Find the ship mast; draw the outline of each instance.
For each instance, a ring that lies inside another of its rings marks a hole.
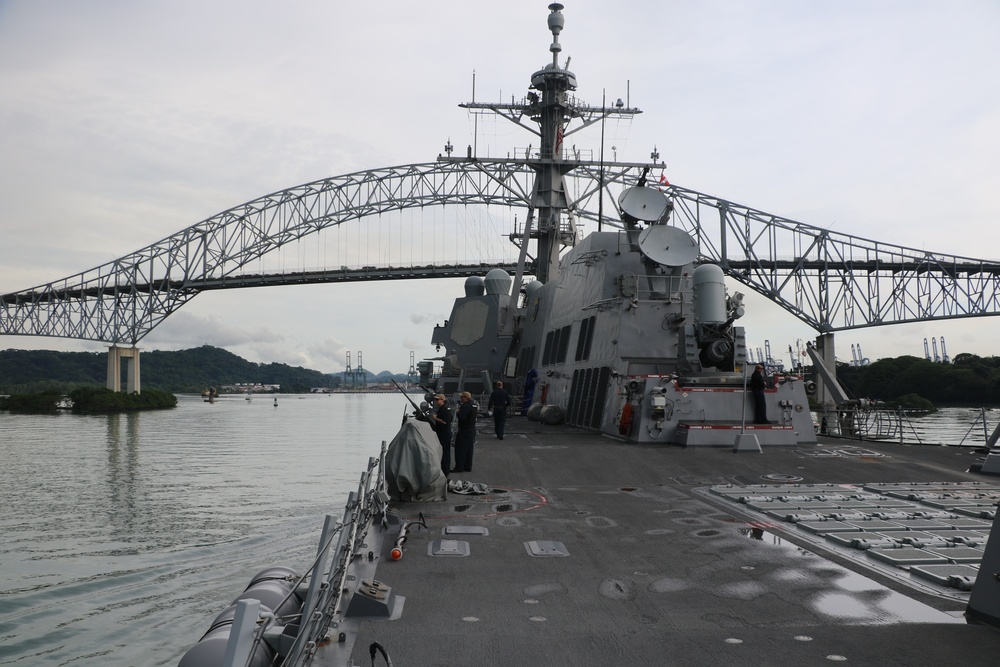
[[[524,229],[520,235],[523,255],[530,237],[537,241],[536,279],[545,283],[557,276],[560,252],[563,248],[574,245],[576,236],[563,176],[582,165],[599,165],[592,160],[580,160],[580,156],[562,148],[568,136],[610,116],[629,116],[641,113],[640,109],[628,108],[619,100],[614,107],[593,107],[579,102],[569,94],[577,88],[576,76],[568,69],[568,64],[561,66],[558,59],[562,49],[559,38],[565,23],[561,2],[548,5],[548,27],[552,34],[551,62],[532,75],[529,93],[520,102],[500,103],[471,102],[459,105],[476,113],[492,112],[516,124],[537,136],[538,150],[529,147],[522,156],[516,155],[513,161],[528,165],[536,174],[529,203],[530,207]],[[477,160],[472,154],[464,158],[453,158],[449,155],[440,160]],[[569,127],[574,120],[580,123],[575,127]],[[537,125],[537,129],[528,124],[528,120]]]
[[[554,3],[549,6],[548,26],[554,38],[549,49],[552,54],[552,61],[548,66],[532,75],[531,88],[538,90],[542,99],[529,95],[530,99],[538,101],[537,109],[533,115],[540,127],[540,141],[539,160],[533,165],[537,175],[532,195],[532,205],[537,211],[538,236],[537,240],[536,277],[544,283],[555,276],[558,270],[559,254],[564,245],[572,245],[575,240],[575,231],[571,228],[564,231],[561,222],[567,205],[563,176],[576,165],[562,163],[561,157],[564,125],[567,120],[567,93],[576,89],[576,78],[569,70],[560,68],[558,58],[562,48],[558,38],[565,24],[561,3]]]

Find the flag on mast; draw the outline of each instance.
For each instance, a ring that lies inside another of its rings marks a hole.
[[[662,171],[661,174],[658,185],[658,189],[662,190],[666,187],[670,185],[669,181],[666,178]]]

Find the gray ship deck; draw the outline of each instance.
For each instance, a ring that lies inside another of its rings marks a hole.
[[[910,586],[865,556],[829,548],[808,530],[706,490],[712,486],[776,484],[799,478],[805,484],[992,482],[991,478],[966,473],[976,454],[968,449],[831,441],[816,447],[768,448],[762,453],[733,453],[729,448],[687,449],[671,446],[637,446],[572,428],[549,427],[512,418],[504,441],[494,439],[491,426],[481,422],[473,472],[460,478],[485,483],[494,491],[481,497],[450,494],[447,503],[396,503],[400,516],[413,520],[422,512],[429,529],[412,529],[400,561],[388,559],[396,531],[386,535],[375,576],[405,600],[398,620],[362,620],[351,656],[355,665],[370,664],[369,645],[378,641],[397,667],[441,665],[811,665],[843,660],[856,665],[996,665],[1000,648],[1000,630],[964,622],[967,594],[935,595],[933,586]],[[429,542],[442,539],[468,542],[468,556],[428,556]],[[330,662],[347,647],[321,647],[316,663]],[[484,527],[489,534],[466,534],[461,527]],[[845,449],[849,455],[815,456]],[[459,527],[457,534],[443,534],[448,526]]]

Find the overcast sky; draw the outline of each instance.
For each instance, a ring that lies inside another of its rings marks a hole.
[[[0,0],[0,293],[25,289],[103,264],[250,199],[306,182],[360,170],[433,160],[449,138],[458,148],[472,142],[473,122],[457,105],[471,99],[473,70],[478,101],[522,97],[532,73],[550,61],[546,2],[519,0],[497,3],[444,0],[364,3],[260,0]],[[1000,258],[1000,69],[1000,3],[993,1],[642,0],[618,3],[567,0],[562,45],[579,82],[577,96],[594,104],[624,96],[645,112],[613,138],[619,160],[644,161],[656,145],[671,182],[796,220],[850,234],[938,252],[986,258]],[[432,356],[431,327],[447,318],[462,281],[442,280],[237,290],[199,295],[139,343],[142,349],[179,349],[211,343],[254,361],[290,363],[328,372],[343,370],[346,352],[362,350],[368,370],[406,371],[411,350],[420,358]],[[870,358],[923,353],[923,338],[946,336],[948,353],[997,354],[995,317],[842,332],[837,335],[838,357],[849,361],[852,342]],[[744,323],[751,346],[771,345],[786,361],[788,345],[815,333],[763,299],[751,297]],[[99,350],[104,345],[63,339],[0,336],[0,348]],[[478,141],[500,155],[530,141],[492,129]]]

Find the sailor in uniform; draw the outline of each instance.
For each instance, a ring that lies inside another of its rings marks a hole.
[[[495,428],[495,433],[498,439],[503,440],[508,407],[512,404],[511,398],[504,388],[502,381],[497,381],[494,389],[490,396],[488,404],[488,410],[492,411]]]
[[[441,468],[447,477],[451,467],[451,455],[452,433],[451,427],[452,419],[452,414],[450,409],[447,405],[446,397],[442,394],[437,394],[434,396],[436,409],[431,418],[431,422],[439,440],[442,450]]]

